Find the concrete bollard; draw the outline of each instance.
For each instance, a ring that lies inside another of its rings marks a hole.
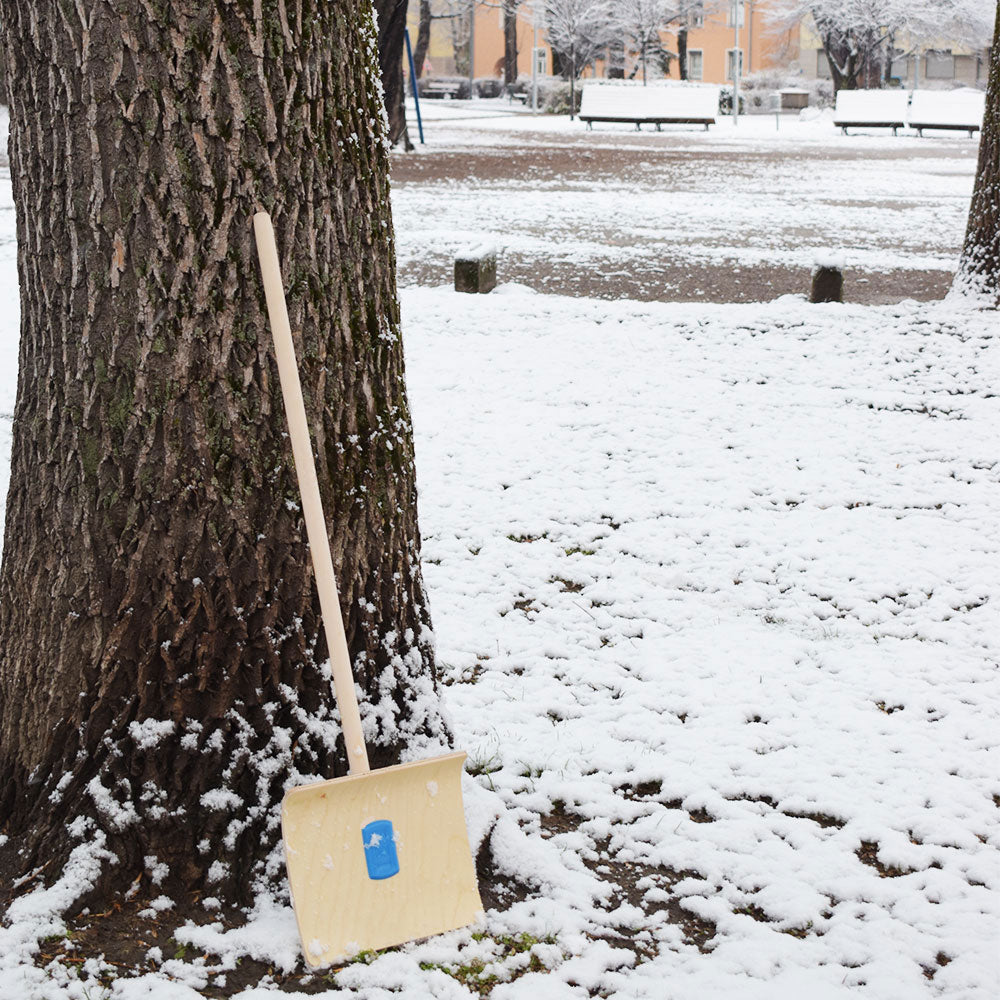
[[[484,244],[464,250],[456,254],[454,266],[454,274],[455,290],[459,292],[486,294],[496,287],[497,253],[495,246]]]
[[[810,298],[811,303],[843,302],[843,272],[841,262],[830,259],[817,260],[812,276]]]

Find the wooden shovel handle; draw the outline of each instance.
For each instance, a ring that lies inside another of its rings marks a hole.
[[[335,696],[340,714],[351,774],[364,774],[370,771],[335,578],[298,371],[283,288],[276,244],[271,219],[265,211],[254,215],[254,230],[296,471],[332,670]]]

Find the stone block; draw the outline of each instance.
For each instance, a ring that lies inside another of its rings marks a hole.
[[[810,298],[811,303],[843,302],[843,288],[844,282],[842,267],[832,262],[821,262],[816,265],[812,275]]]
[[[458,252],[455,258],[454,271],[455,291],[467,293],[488,293],[496,287],[497,253],[495,246],[483,245]]]

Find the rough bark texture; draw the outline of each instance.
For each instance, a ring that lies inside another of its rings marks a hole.
[[[390,141],[394,144],[402,142],[407,150],[413,150],[407,132],[404,99],[405,95],[404,88],[403,59],[408,0],[375,0],[378,23],[378,44],[381,78],[389,124]]]
[[[688,31],[687,27],[682,25],[677,32],[678,65],[679,79],[687,81],[688,77],[688,60],[687,56],[688,42]]]
[[[1000,3],[998,3],[994,40],[990,56],[990,66],[984,119],[981,137],[977,172],[966,236],[956,282],[957,287],[982,297],[1000,307]]]
[[[427,54],[430,42],[431,23],[432,19],[430,0],[419,0],[419,9],[418,32],[414,53],[415,73],[418,79],[422,77]]]
[[[511,86],[516,83],[518,76],[517,16],[518,0],[504,0],[503,7],[504,51],[504,85]]]
[[[415,734],[439,734],[428,614],[420,572],[411,427],[404,387],[388,184],[388,157],[371,6],[344,0],[310,6],[273,0],[77,0],[0,0],[12,101],[10,154],[17,218],[22,324],[11,477],[0,583],[0,825],[24,870],[46,863],[47,878],[76,843],[103,840],[119,859],[118,885],[154,855],[183,883],[229,899],[246,898],[254,876],[280,873],[276,804],[287,782],[347,771],[323,661],[325,654],[252,239],[251,214],[263,207],[274,216],[348,634],[374,764],[392,763]]]

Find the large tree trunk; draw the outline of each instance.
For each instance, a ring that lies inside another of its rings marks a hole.
[[[1000,308],[1000,2],[998,2],[994,39],[990,54],[990,67],[976,178],[965,241],[955,286],[980,297]]]
[[[504,0],[503,13],[504,41],[504,84],[510,86],[516,83],[518,74],[517,19],[517,9],[519,0]]]
[[[25,872],[44,864],[47,879],[77,842],[104,843],[119,860],[114,880],[122,886],[154,855],[185,888],[211,887],[213,896],[245,900],[255,877],[281,874],[277,804],[287,783],[347,771],[328,681],[324,648],[253,246],[250,217],[263,207],[275,218],[342,601],[374,766],[394,762],[416,734],[446,735],[436,708],[429,618],[420,572],[411,427],[404,387],[383,119],[371,5],[343,0],[303,8],[253,0],[173,0],[168,20],[140,0],[0,1],[12,101],[10,153],[17,224],[22,320],[12,464],[0,585],[0,829],[10,838],[4,849]]]
[[[418,32],[414,54],[415,72],[418,79],[422,77],[427,54],[429,48],[432,16],[430,0],[419,0],[419,11]]]
[[[678,29],[677,36],[679,74],[679,79],[685,82],[688,78],[688,62],[687,58],[688,38],[688,30],[686,26],[682,26]]]
[[[378,23],[378,41],[379,61],[386,111],[388,116],[390,141],[394,144],[402,142],[407,150],[414,149],[408,138],[404,101],[405,97],[403,66],[403,58],[408,0],[375,0]]]

